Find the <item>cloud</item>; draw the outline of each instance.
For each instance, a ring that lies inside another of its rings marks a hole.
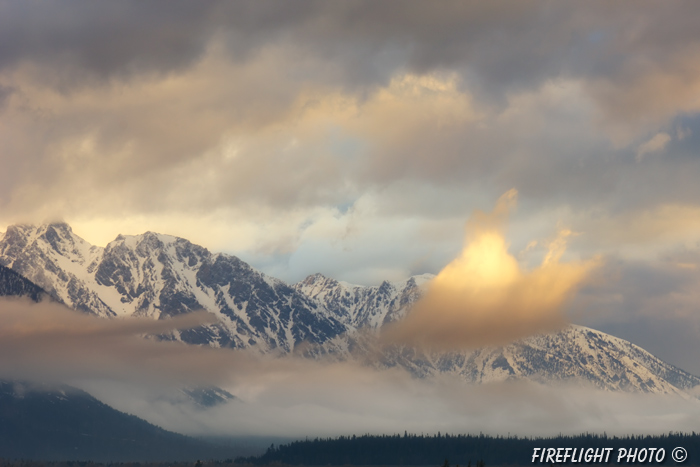
[[[204,8],[200,5],[189,5],[185,2],[174,2],[166,9],[153,5],[148,6],[132,1],[97,9],[88,2],[78,1],[67,7],[55,1],[41,2],[30,1],[19,3],[3,3],[0,8],[0,41],[3,45],[0,55],[0,70],[10,68],[22,63],[33,62],[53,68],[58,73],[45,79],[68,88],[114,77],[126,78],[133,74],[158,72],[165,73],[186,67],[199,57],[216,27],[211,18],[211,6]]]
[[[208,1],[197,6],[178,3],[160,15],[157,7],[128,2],[104,11],[78,1],[68,7],[52,2],[4,5],[4,54],[0,54],[0,85],[13,91],[3,99],[3,172],[0,176],[0,204],[7,222],[61,217],[71,219],[100,215],[144,218],[167,211],[182,216],[234,206],[269,212],[268,223],[281,213],[350,203],[365,192],[403,184],[406,192],[435,187],[450,188],[453,194],[469,186],[471,201],[439,203],[469,213],[477,196],[492,196],[516,185],[524,199],[536,199],[539,203],[602,204],[620,192],[634,202],[637,189],[623,190],[619,186],[650,181],[653,197],[694,196],[691,182],[669,183],[680,171],[695,172],[675,161],[651,174],[640,170],[630,175],[620,148],[610,147],[607,120],[600,124],[600,107],[627,93],[626,84],[661,71],[679,79],[674,89],[694,83],[690,55],[677,53],[696,36],[683,11],[647,3],[628,20],[626,9],[595,2],[581,6],[510,2],[471,6],[448,1],[429,7],[410,1],[400,13],[372,2],[335,6],[309,0],[292,9],[249,3],[231,5]],[[625,141],[637,147],[639,135],[660,131],[656,124],[638,129]],[[623,111],[613,119],[627,121],[641,111]],[[633,22],[637,27],[618,34],[620,20]],[[672,103],[662,114],[664,122],[679,105]],[[652,32],[659,46],[644,41]],[[613,95],[601,98],[603,86]]]
[[[407,1],[401,11],[372,1],[334,4],[311,0],[298,3],[294,8],[257,2],[229,4],[215,1],[198,3],[174,2],[165,10],[160,4],[144,5],[138,2],[124,2],[102,10],[82,1],[66,6],[59,2],[24,2],[2,6],[0,71],[29,62],[67,72],[73,79],[63,79],[63,86],[84,85],[86,81],[127,80],[139,75],[176,73],[196,65],[213,41],[224,40],[230,60],[244,62],[269,47],[282,44],[302,62],[309,57],[320,57],[326,64],[324,68],[348,89],[386,84],[400,70],[424,75],[443,70],[455,70],[471,78],[484,94],[492,98],[539,87],[545,81],[571,77],[590,80],[592,91],[606,111],[644,119],[651,114],[666,113],[680,105],[698,108],[691,94],[697,83],[697,68],[694,53],[698,38],[694,20],[698,10],[694,5],[666,7],[652,2],[637,2],[631,14],[627,3],[613,5],[600,1],[577,4],[545,4],[510,0],[468,5],[454,1],[442,1],[428,7],[419,1]]]
[[[691,430],[700,410],[700,404],[695,398],[602,392],[580,384],[547,386],[525,381],[511,381],[496,384],[470,385],[456,377],[445,375],[429,379],[416,379],[400,368],[380,370],[350,362],[332,362],[300,359],[295,357],[269,358],[231,350],[184,345],[180,343],[143,339],[143,335],[200,324],[210,318],[199,314],[162,321],[131,319],[99,319],[47,303],[36,304],[16,299],[0,300],[0,377],[8,379],[20,378],[43,382],[66,382],[79,386],[115,408],[132,413],[168,429],[195,435],[279,436],[296,438],[369,433],[440,432],[536,435],[606,431],[610,434],[661,433],[671,430]],[[217,384],[237,395],[235,400],[208,410],[196,407],[175,394],[178,387],[194,384]]]
[[[34,218],[103,215],[120,216],[172,212],[199,212],[204,204],[213,209],[234,205],[245,208],[255,204],[260,211],[268,207],[305,207],[344,199],[344,193],[336,190],[342,185],[338,164],[313,144],[320,131],[306,128],[281,128],[272,124],[289,118],[288,112],[300,110],[306,98],[296,96],[298,85],[287,85],[285,80],[269,79],[276,68],[275,59],[263,60],[242,69],[212,60],[203,62],[189,74],[172,77],[165,82],[148,78],[123,86],[81,89],[67,95],[32,84],[31,80],[18,77],[22,87],[21,97],[13,96],[2,119],[9,124],[2,136],[9,150],[3,155],[5,170],[1,176],[0,202],[4,207],[5,216]],[[302,137],[311,141],[294,151],[282,151],[294,137]],[[238,158],[230,158],[234,144],[240,145]],[[218,76],[216,86],[209,76]],[[262,94],[250,93],[251,86]],[[43,134],[39,139],[30,135]]]
[[[175,329],[185,329],[212,322],[212,315],[202,312],[191,313],[168,320],[155,320],[138,318],[106,320],[81,313],[52,302],[34,303],[23,299],[3,298],[0,302],[0,377],[7,379],[20,379],[44,382],[64,382],[71,379],[112,378],[119,380],[181,384],[195,384],[219,380],[218,371],[206,364],[211,360],[223,366],[236,361],[236,355],[232,352],[213,353],[213,349],[193,347],[174,342],[163,342],[144,336],[166,334]]]
[[[679,244],[690,244],[700,241],[700,206],[689,203],[649,203],[642,208],[630,209],[615,215],[601,214],[580,217],[573,222],[576,229],[584,232],[581,242],[587,242],[590,248],[603,249],[630,257],[644,256],[648,258],[654,257],[665,250],[675,247]]]
[[[664,132],[660,132],[655,135],[649,140],[638,147],[635,159],[637,162],[641,162],[645,155],[662,151],[671,140],[670,134]]]
[[[677,396],[619,393],[597,390],[580,383],[547,386],[525,381],[512,381],[494,384],[470,385],[451,377],[439,377],[429,380],[416,380],[397,370],[379,371],[358,367],[329,366],[316,372],[287,373],[283,377],[266,379],[254,378],[236,387],[241,397],[225,405],[206,410],[133,396],[140,392],[120,386],[92,385],[92,392],[121,410],[138,414],[163,427],[192,435],[275,436],[295,439],[358,434],[427,433],[459,433],[530,436],[555,436],[559,434],[601,433],[605,431],[608,435],[661,434],[671,431],[693,431],[694,421],[700,413],[700,403],[694,398]],[[246,394],[246,389],[251,389],[254,394]]]
[[[556,330],[566,324],[562,308],[575,290],[597,264],[597,260],[574,263],[560,263],[559,259],[564,252],[565,238],[572,233],[564,230],[552,244],[540,267],[531,271],[522,271],[516,259],[508,253],[503,231],[506,216],[515,203],[517,192],[513,189],[501,197],[492,213],[476,212],[468,223],[465,246],[459,257],[446,266],[430,283],[426,294],[414,305],[405,319],[392,325],[381,337],[389,343],[403,343],[442,350],[479,347],[506,343],[528,335]]]
[[[592,273],[588,282],[581,288],[571,303],[569,315],[573,321],[631,341],[662,359],[694,374],[700,374],[700,348],[696,345],[700,331],[700,252],[695,244],[691,247],[678,246],[661,249],[652,254],[636,258],[626,255],[610,253],[606,254],[604,264]]]

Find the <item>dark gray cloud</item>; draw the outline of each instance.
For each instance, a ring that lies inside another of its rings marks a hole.
[[[215,28],[211,16],[211,8],[183,1],[176,1],[165,4],[132,1],[100,5],[80,0],[68,2],[50,1],[11,1],[0,2],[0,70],[27,62],[44,64],[57,70],[72,70],[66,78],[81,80],[87,78],[109,79],[113,77],[125,77],[136,72],[166,72],[187,66],[201,54]],[[69,82],[60,83],[70,88]]]
[[[695,374],[700,374],[700,350],[696,344],[700,331],[700,250],[684,248],[669,252],[659,258],[644,260],[623,259],[618,256],[609,256],[602,268],[595,273],[592,281],[580,290],[573,308],[572,319],[576,322],[590,326],[629,340],[665,360]]]
[[[243,59],[272,43],[283,42],[301,54],[322,57],[339,69],[336,78],[349,84],[385,82],[398,68],[421,73],[444,69],[460,70],[468,79],[474,77],[484,90],[514,91],[537,86],[544,80],[566,77],[600,78],[617,84],[630,83],[649,72],[670,66],[683,54],[692,51],[699,38],[695,27],[700,9],[694,2],[677,2],[670,5],[651,2],[606,2],[566,3],[502,0],[482,4],[453,1],[385,3],[368,1],[340,2],[303,1],[292,4],[268,1],[226,3],[217,1],[194,2],[121,2],[111,6],[76,0],[71,2],[5,1],[0,7],[0,69],[26,61],[45,62],[57,65],[63,62],[103,78],[139,72],[166,72],[183,68],[199,58],[214,35],[224,38],[233,59]]]
[[[85,1],[63,2],[8,2],[0,4],[0,71],[32,63],[40,68],[33,76],[61,89],[89,83],[95,86],[121,79],[136,80],[142,75],[181,73],[198,64],[213,43],[224,42],[228,58],[235,63],[253,59],[271,48],[279,47],[290,60],[269,68],[267,73],[278,73],[286,83],[234,80],[230,86],[245,88],[245,93],[215,96],[240,110],[222,109],[221,117],[250,122],[261,108],[268,123],[290,110],[291,102],[307,85],[341,87],[364,99],[400,72],[426,73],[451,70],[460,76],[459,85],[485,106],[503,107],[516,92],[535,91],[544,83],[561,79],[580,80],[602,109],[625,126],[650,113],[653,121],[683,107],[682,101],[698,81],[693,53],[699,37],[694,26],[700,10],[694,3],[661,5],[651,2],[613,4],[604,2],[570,3],[503,1],[475,4],[452,1],[388,3],[367,1],[353,2],[242,2],[231,4],[217,1],[152,3],[130,2],[100,6]],[[524,196],[542,190],[544,198],[555,194],[542,180],[576,190],[579,179],[611,191],[627,168],[613,163],[612,170],[591,156],[613,151],[604,145],[564,144],[553,114],[544,125],[557,125],[544,134],[533,134],[540,141],[523,141],[523,137],[503,138],[505,128],[486,136],[456,128],[421,135],[403,145],[381,148],[380,154],[371,153],[367,171],[377,178],[416,176],[463,183],[465,172],[483,180],[485,172],[500,183],[497,193],[516,185]],[[195,157],[226,130],[224,122],[187,141],[175,137],[173,147],[166,147],[168,139],[139,122],[158,147],[138,146],[144,137],[135,130],[134,115],[117,112],[111,119],[94,121],[94,115],[51,124],[50,141],[65,132],[96,132],[106,154],[116,142],[135,141],[140,155],[128,163],[141,171],[146,160],[162,161],[159,151],[175,162]],[[424,153],[434,151],[444,163],[433,166]],[[653,81],[659,75],[676,77],[679,83]],[[153,112],[145,114],[151,121],[168,116]],[[644,92],[652,84],[665,85],[663,89]],[[548,160],[538,160],[537,152],[549,154]],[[540,175],[544,171],[557,173],[556,177]],[[181,127],[180,121],[168,121],[169,125]],[[289,190],[278,196],[289,200]]]

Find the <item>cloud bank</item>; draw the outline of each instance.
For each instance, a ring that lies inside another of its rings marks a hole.
[[[238,360],[234,352],[214,353],[212,349],[189,346],[175,342],[163,342],[145,336],[165,334],[175,329],[185,329],[212,322],[212,314],[201,312],[190,313],[167,320],[140,319],[106,320],[75,311],[53,302],[34,303],[23,299],[1,298],[0,306],[0,377],[7,379],[18,379],[42,382],[62,382],[82,378],[89,379],[110,378],[127,381],[156,382],[160,384],[192,384],[222,381],[213,367],[233,365]]]
[[[0,303],[0,378],[27,379],[38,382],[66,382],[79,386],[113,407],[139,416],[168,429],[195,435],[267,436],[296,438],[369,433],[433,432],[541,435],[605,431],[609,434],[662,433],[671,430],[691,430],[700,413],[700,402],[694,398],[604,392],[580,385],[545,386],[525,381],[514,381],[498,384],[470,385],[455,377],[441,376],[429,380],[416,379],[402,369],[379,370],[349,362],[331,362],[304,360],[292,357],[271,358],[225,349],[191,346],[173,342],[144,339],[144,335],[202,324],[211,317],[198,314],[164,321],[99,319],[52,304],[3,299]],[[205,410],[178,396],[177,389],[186,385],[220,385],[235,394],[236,400]]]
[[[565,247],[565,238],[572,232],[564,230],[551,245],[541,265],[532,271],[522,271],[518,261],[508,251],[503,231],[508,212],[516,203],[517,191],[511,190],[501,197],[492,213],[476,212],[468,223],[465,245],[459,257],[447,265],[429,284],[427,292],[411,309],[406,318],[390,326],[382,337],[389,343],[404,343],[442,350],[469,348],[503,344],[541,332],[552,332],[566,325],[564,306],[598,261],[559,263]]]

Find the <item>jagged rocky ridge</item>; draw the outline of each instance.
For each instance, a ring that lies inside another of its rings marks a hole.
[[[316,274],[295,285],[296,289],[320,301],[322,305],[331,310],[345,322],[355,323],[356,328],[370,331],[350,333],[335,336],[320,344],[304,348],[303,352],[308,357],[341,360],[359,359],[370,365],[382,368],[399,366],[405,368],[418,377],[427,377],[443,374],[455,375],[471,383],[487,383],[522,378],[548,383],[574,380],[585,381],[601,389],[663,393],[673,393],[686,390],[700,384],[700,378],[662,361],[643,349],[629,342],[587,327],[572,325],[558,333],[532,336],[502,347],[493,347],[457,352],[431,352],[403,346],[380,346],[374,337],[384,324],[401,319],[421,294],[421,287],[431,279],[432,275],[415,276],[406,281],[394,284],[387,282],[375,287],[354,286]]]
[[[358,359],[379,367],[404,367],[420,378],[440,374],[452,374],[471,382],[481,383],[523,378],[545,382],[583,380],[604,389],[668,393],[683,391],[700,384],[699,378],[664,362],[631,343],[585,327],[573,326],[555,334],[530,337],[503,347],[451,353],[433,353],[402,347],[377,348],[375,336],[385,324],[401,319],[420,296],[431,275],[414,276],[407,280],[370,287],[352,285],[315,274],[292,286],[257,271],[236,257],[224,254],[215,254],[184,239],[150,232],[135,236],[119,236],[104,248],[92,246],[73,233],[68,224],[56,223],[42,226],[12,225],[0,238],[0,263],[38,284],[68,306],[103,317],[122,316],[144,316],[161,319],[199,309],[209,310],[219,318],[219,324],[176,333],[171,337],[189,343],[238,348],[254,348],[262,352],[295,352],[310,358]]]
[[[296,290],[317,301],[324,308],[349,328],[354,329],[369,329],[377,332],[385,324],[401,319],[412,305],[420,298],[421,288],[433,278],[432,274],[427,274],[411,277],[406,280],[393,283],[385,281],[380,286],[361,286],[350,284],[325,277],[321,274],[314,274],[293,286]]]
[[[456,352],[433,352],[402,346],[381,347],[371,335],[359,333],[354,335],[336,337],[320,345],[310,346],[304,350],[306,356],[313,358],[330,358],[338,361],[357,360],[378,368],[402,367],[419,377],[429,377],[439,375],[453,375],[472,383],[490,383],[516,379],[526,379],[547,384],[577,381],[605,390],[659,393],[682,393],[700,384],[700,378],[659,359],[643,349],[629,342],[583,326],[572,325],[557,333],[532,336],[501,347],[492,347]]]
[[[50,295],[40,287],[35,284],[14,271],[4,266],[0,265],[0,297],[15,298],[27,298],[35,302],[46,300],[58,301],[58,299]],[[232,394],[220,388],[212,386],[208,387],[188,387],[177,388],[176,392],[182,395],[184,400],[191,403],[200,408],[206,408],[225,403],[235,398]],[[23,383],[17,383],[21,387]]]
[[[255,270],[236,257],[224,254],[215,254],[184,239],[150,232],[135,236],[119,236],[104,248],[93,246],[73,233],[65,222],[38,226],[22,225],[10,226],[0,238],[0,264],[8,267],[40,286],[70,307],[103,317],[126,316],[144,316],[160,319],[200,309],[214,313],[219,318],[219,324],[179,332],[173,337],[189,343],[238,348],[255,346],[262,351],[277,349],[288,353],[300,342],[318,343],[346,331],[347,327],[326,310],[319,308],[318,303],[285,283]]]

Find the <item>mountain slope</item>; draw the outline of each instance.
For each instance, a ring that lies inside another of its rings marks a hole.
[[[320,342],[346,331],[347,327],[326,310],[319,308],[318,303],[284,283],[257,271],[236,257],[223,254],[215,254],[184,239],[150,232],[135,236],[119,236],[104,248],[93,246],[73,233],[67,224],[55,223],[41,226],[22,225],[10,226],[0,238],[0,264],[7,266],[42,287],[62,302],[73,308],[105,317],[122,316],[144,316],[160,319],[200,309],[212,312],[220,319],[218,324],[175,333],[173,338],[189,343],[241,348],[256,346],[262,351],[277,349],[288,353],[300,342]]]
[[[629,342],[586,327],[572,325],[557,333],[532,336],[501,347],[489,347],[471,351],[427,354],[404,349],[395,349],[385,354],[383,365],[401,365],[422,376],[434,375],[440,373],[457,375],[469,382],[478,383],[498,382],[513,379],[528,379],[545,383],[573,381],[585,381],[601,389],[658,393],[678,393],[700,384],[700,378],[662,361],[643,349]]]
[[[416,276],[406,281],[395,283],[385,282],[379,286],[370,287],[347,284],[316,274],[296,284],[295,288],[318,300],[342,320],[357,328],[371,331],[336,336],[318,345],[307,347],[303,350],[305,356],[312,358],[331,358],[337,360],[359,360],[377,367],[402,367],[421,378],[444,374],[456,375],[469,382],[476,383],[498,382],[513,379],[527,379],[544,382],[585,381],[602,389],[659,393],[678,393],[700,384],[700,378],[664,362],[632,343],[583,326],[570,326],[558,333],[532,336],[502,347],[490,347],[459,352],[427,352],[402,346],[382,346],[376,339],[383,325],[402,318],[414,302],[420,298],[424,285],[431,279],[431,275]]]
[[[502,347],[489,347],[458,352],[431,352],[404,346],[383,346],[373,334],[357,334],[349,336],[339,336],[322,344],[305,348],[303,353],[306,357],[318,359],[332,359],[338,361],[354,360],[379,368],[403,367],[419,378],[427,378],[441,374],[455,375],[471,383],[491,383],[509,380],[526,379],[546,383],[584,381],[601,389],[656,393],[680,393],[700,384],[700,378],[659,359],[643,349],[629,342],[586,327],[573,325],[557,333],[531,336]]]
[[[321,274],[315,274],[292,286],[298,291],[316,300],[346,325],[355,329],[363,329],[379,330],[384,324],[395,321],[403,317],[413,303],[419,299],[421,294],[421,288],[435,276],[428,274],[414,276],[404,281],[392,283],[385,280],[380,286],[361,286],[350,284],[325,277]]]
[[[628,342],[591,329],[574,326],[555,334],[530,337],[501,348],[490,348],[454,353],[427,353],[404,347],[379,347],[376,338],[384,325],[402,318],[421,294],[431,275],[415,276],[406,280],[372,287],[353,285],[315,274],[292,286],[259,272],[234,256],[215,254],[184,239],[150,232],[135,236],[119,236],[104,248],[92,246],[79,237],[65,223],[39,226],[11,226],[0,238],[0,262],[37,283],[69,306],[101,316],[144,316],[161,319],[199,309],[209,310],[218,317],[219,323],[173,334],[171,338],[190,343],[239,348],[254,348],[262,352],[296,352],[311,358],[358,359],[379,367],[403,366],[419,378],[448,373],[475,383],[525,378],[541,381],[583,380],[604,389],[670,393],[686,390],[700,383],[700,379],[668,364]]]
[[[14,271],[4,266],[0,265],[0,297],[12,296],[17,297],[27,297],[36,302],[40,301],[45,298],[48,298],[48,294],[40,287],[26,279],[22,276]]]
[[[224,457],[231,453],[191,438],[164,430],[132,415],[128,415],[113,409],[84,392],[68,386],[37,386],[24,383],[0,381],[0,457],[7,459],[15,458],[57,460],[124,461],[165,460],[193,460],[200,458]]]
[[[84,282],[86,272],[94,269],[97,261],[101,254],[101,249],[91,245],[75,235],[67,224],[50,224],[37,228],[33,226],[21,225],[10,226],[0,240],[0,264],[10,268],[44,289],[54,297],[72,308],[105,316],[115,315],[102,301],[96,291],[90,289]]]

